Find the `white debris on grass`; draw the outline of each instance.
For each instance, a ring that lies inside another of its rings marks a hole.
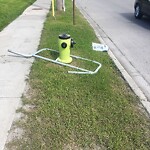
[[[104,44],[94,43],[92,41],[92,46],[93,50],[97,51],[106,52],[110,49],[109,48],[108,46]]]

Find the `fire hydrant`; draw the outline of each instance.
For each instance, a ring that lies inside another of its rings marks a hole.
[[[70,36],[71,35],[65,34],[60,34],[59,37],[59,56],[57,60],[64,63],[71,63],[72,61],[72,57],[70,57],[70,48],[72,48],[74,44],[76,44]]]

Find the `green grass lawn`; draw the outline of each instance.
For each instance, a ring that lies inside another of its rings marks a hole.
[[[77,10],[76,17],[76,25],[72,26],[72,8],[71,1],[66,1],[67,8],[65,12],[56,12],[56,20],[49,13],[43,32],[39,48],[47,48],[58,49],[58,35],[62,33],[67,33],[71,35],[77,43],[73,49],[71,49],[71,53],[77,55],[101,62],[103,66],[97,74],[93,75],[80,75],[68,74],[67,72],[70,68],[60,66],[40,59],[36,59],[32,67],[29,80],[30,87],[28,92],[28,96],[23,97],[23,108],[19,110],[24,114],[26,119],[19,120],[16,127],[21,127],[24,131],[22,138],[18,140],[14,140],[11,146],[19,150],[90,150],[150,150],[150,121],[146,116],[144,110],[140,104],[139,100],[128,86],[107,53],[98,52],[92,51],[91,44],[93,42],[99,42],[93,31],[81,14]],[[76,64],[93,69],[94,66],[73,60],[73,64]],[[57,56],[45,51],[44,53],[47,57],[51,55],[55,59]],[[29,108],[25,110],[25,106],[29,106]]]
[[[0,0],[0,31],[7,25],[22,13],[26,7],[32,4],[35,0]]]

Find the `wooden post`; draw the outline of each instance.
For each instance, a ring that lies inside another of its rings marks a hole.
[[[73,25],[75,25],[75,0],[73,0]]]

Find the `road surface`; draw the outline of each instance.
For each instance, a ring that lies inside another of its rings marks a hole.
[[[133,79],[143,92],[150,102],[150,18],[145,17],[141,20],[135,19],[133,14],[134,10],[133,8],[134,4],[134,0],[128,0],[124,1],[120,0],[76,0],[76,4],[78,7],[89,20],[97,26],[97,30],[99,31],[101,36],[104,41],[110,48],[113,53],[117,58]]]

